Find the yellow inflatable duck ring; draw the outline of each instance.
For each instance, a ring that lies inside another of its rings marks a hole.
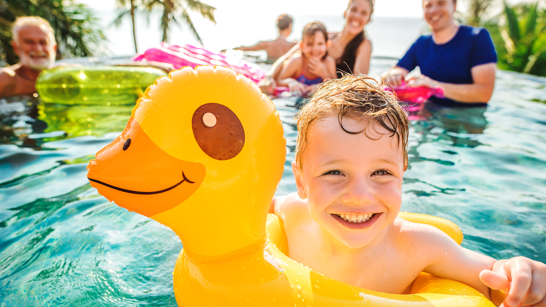
[[[174,291],[178,305],[199,307],[212,306],[495,306],[475,290],[463,284],[423,274],[416,280],[410,295],[393,295],[366,290],[331,279],[289,258],[283,224],[277,217],[267,213],[272,198],[283,173],[286,149],[281,122],[272,102],[248,79],[227,68],[202,66],[195,69],[184,68],[156,80],[139,100],[125,129],[112,143],[97,153],[96,158],[88,164],[88,177],[92,186],[108,199],[127,209],[149,217],[171,228],[180,238],[184,247],[177,260],[174,271]],[[406,214],[403,218],[436,225],[449,234],[460,243],[462,236],[456,225],[441,219],[427,216]]]

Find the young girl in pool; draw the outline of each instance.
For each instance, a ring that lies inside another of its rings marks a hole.
[[[513,307],[521,305],[546,306],[546,265],[523,257],[498,261],[462,247],[440,230],[432,226],[408,222],[398,217],[401,205],[403,174],[408,164],[407,148],[409,124],[406,114],[393,96],[375,84],[373,79],[362,76],[346,76],[339,80],[331,80],[321,85],[314,97],[298,114],[298,134],[295,160],[292,164],[298,193],[274,199],[270,210],[283,220],[288,242],[289,257],[327,276],[349,284],[376,291],[398,294],[408,293],[416,277],[423,271],[440,277],[459,281],[469,285],[491,298],[491,289],[508,292],[503,305]]]
[[[318,22],[311,22],[304,27],[302,39],[300,46],[302,54],[293,58],[283,69],[278,78],[278,85],[283,86],[288,86],[291,92],[298,92],[302,95],[314,92],[316,86],[326,79],[336,78],[336,67],[335,62],[332,58],[328,56],[328,48],[331,43],[328,39],[328,34],[324,25]]]

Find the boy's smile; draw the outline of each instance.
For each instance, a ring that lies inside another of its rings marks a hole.
[[[325,230],[342,243],[352,249],[363,248],[371,244],[394,220],[400,211],[404,161],[401,147],[396,138],[390,136],[387,130],[375,122],[371,122],[367,119],[343,118],[343,127],[350,132],[367,131],[356,134],[347,133],[340,127],[337,116],[326,116],[318,119],[309,130],[309,144],[302,157],[302,170],[294,162],[293,167],[300,197],[307,198],[311,215],[321,228]]]

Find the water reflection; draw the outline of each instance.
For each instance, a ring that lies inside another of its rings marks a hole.
[[[39,106],[39,120],[43,121],[47,126],[46,132],[63,131],[70,137],[75,137],[87,135],[94,135],[98,136],[115,131],[123,131],[131,114],[134,104],[128,105],[115,106],[77,105],[70,105],[46,103]]]

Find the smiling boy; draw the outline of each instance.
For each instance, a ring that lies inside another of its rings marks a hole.
[[[297,193],[275,199],[270,209],[283,220],[288,241],[290,257],[325,275],[356,286],[388,293],[408,293],[415,278],[422,272],[466,283],[490,298],[490,288],[510,291],[504,302],[506,307],[521,304],[546,307],[546,265],[523,257],[499,261],[461,247],[443,232],[429,225],[411,223],[397,217],[401,206],[403,174],[408,165],[407,146],[409,123],[406,114],[394,97],[370,78],[361,76],[346,76],[342,79],[327,81],[298,115],[298,133],[296,160],[292,165],[297,187]]]

